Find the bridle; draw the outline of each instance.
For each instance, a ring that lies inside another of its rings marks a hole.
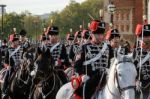
[[[122,92],[123,92],[130,89],[135,89],[137,87],[132,85],[125,87],[121,88],[119,82],[118,73],[116,67],[118,65],[122,63],[134,63],[132,61],[124,58],[123,61],[120,61],[115,64],[115,70],[114,81],[115,83],[115,79],[116,77],[117,88],[121,96]],[[110,93],[114,96],[118,97],[118,95],[117,95],[112,92],[111,91],[108,84],[107,85],[108,89]]]

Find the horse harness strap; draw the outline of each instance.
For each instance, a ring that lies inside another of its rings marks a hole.
[[[129,86],[122,88],[120,87],[119,80],[117,74],[118,76],[118,72],[116,70],[116,78],[118,86],[117,87],[120,93],[120,94],[124,91],[128,90],[129,89],[135,89],[137,87],[135,86]]]
[[[135,89],[137,87],[135,86],[129,86],[122,88],[120,86],[118,76],[117,77],[118,73],[116,69],[115,72],[116,70],[116,78],[118,86],[119,92],[122,93],[120,92],[125,91],[129,89]],[[127,63],[125,62],[134,63],[132,61],[128,60],[127,61],[124,57],[123,61],[119,61],[116,65],[120,64],[121,63]]]
[[[54,91],[56,84],[55,85],[56,81],[55,83],[56,77],[54,73],[53,74],[54,80],[52,89],[45,95],[42,90],[42,87],[40,91],[43,99],[47,99],[45,98],[52,93]]]
[[[120,95],[123,91],[125,91],[129,89],[135,89],[137,87],[135,86],[129,86],[122,88],[120,87],[119,82],[118,75],[117,77],[118,73],[116,69],[115,72],[116,74],[115,75],[117,82],[118,86],[117,87],[119,91]],[[122,60],[124,61],[119,61],[116,65],[120,64],[121,63],[128,62],[132,63],[132,61],[127,60],[129,61]],[[107,82],[107,87],[110,93],[114,96],[118,97],[118,96],[111,92],[110,88],[109,87],[108,83]],[[115,80],[114,79],[114,81],[115,81]]]

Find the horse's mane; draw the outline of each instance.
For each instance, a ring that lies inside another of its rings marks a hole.
[[[116,66],[117,61],[118,62],[117,58],[113,58],[112,61],[109,74],[108,79],[109,81],[109,79],[113,79],[114,77],[115,70]]]

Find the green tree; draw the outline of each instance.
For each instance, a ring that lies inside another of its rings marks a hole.
[[[92,20],[91,19],[88,15],[88,13],[92,15],[95,18],[93,19],[98,19],[99,17],[99,11],[102,7],[103,9],[103,0],[87,0],[84,2],[80,4],[80,3],[75,2],[75,0],[70,0],[70,1],[69,5],[64,8],[61,12],[52,12],[51,17],[50,16],[49,20],[54,19],[54,25],[58,25],[56,26],[60,27],[60,31],[62,36],[65,36],[66,33],[70,31],[68,30],[72,27],[74,32],[78,30],[79,30],[79,26],[83,24],[85,29],[86,28],[88,27],[88,23]]]
[[[18,33],[24,25],[24,23],[22,17],[24,17],[24,15],[18,15],[15,13],[9,13],[11,14],[6,14],[4,20],[4,35],[5,39],[9,34],[11,34],[13,28],[16,28]]]

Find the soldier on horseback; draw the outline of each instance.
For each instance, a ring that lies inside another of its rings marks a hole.
[[[22,29],[19,34],[19,42],[21,47],[20,48],[20,52],[21,50],[22,55],[23,57],[23,55],[31,45],[30,44],[28,40],[27,39],[26,35],[27,33],[25,29]],[[23,58],[22,56],[21,58]]]
[[[70,47],[69,56],[69,60],[72,64],[72,61],[74,63],[76,55],[79,53],[81,44],[81,35],[82,31],[78,31],[74,34],[74,38],[73,43]]]
[[[109,43],[111,47],[110,46],[111,52],[116,52],[115,51],[121,54],[125,55],[129,53],[129,49],[120,43],[121,42],[120,37],[120,35],[118,29],[113,29],[109,30],[106,34],[106,38],[105,36],[106,40],[108,40],[108,44]],[[114,56],[114,53],[112,53],[112,55],[110,56]]]
[[[2,46],[0,48],[0,53],[1,57],[0,55],[1,59],[0,57],[1,61],[0,60],[1,64],[0,66],[3,66],[1,67],[2,69],[4,65],[2,64],[4,64],[4,60],[6,53],[7,48],[8,48],[6,39],[4,39],[2,43]]]
[[[66,44],[67,45],[65,45],[67,50],[67,54],[69,54],[70,48],[70,47],[73,43],[74,37],[74,35],[70,33],[68,33],[66,37],[66,41],[67,39]]]
[[[4,64],[5,68],[6,66],[8,70],[7,71],[4,79],[4,83],[2,91],[3,95],[3,99],[5,99],[9,93],[9,86],[14,75],[15,71],[17,71],[17,69],[18,69],[21,62],[22,51],[20,51],[21,46],[19,44],[19,35],[15,34],[11,34],[9,39],[11,43],[11,45],[8,49],[6,53]]]
[[[50,51],[52,58],[52,64],[56,67],[54,68],[64,69],[63,64],[64,66],[65,62],[68,62],[68,58],[65,45],[63,44],[62,43],[59,39],[59,31],[58,27],[54,26],[51,26],[49,30],[48,35],[50,35],[50,39],[51,45]]]
[[[45,48],[45,49],[49,48],[50,50],[51,47],[49,35],[43,34],[41,36],[41,44],[38,46],[42,49]]]
[[[105,23],[103,22],[97,21],[99,20],[95,20],[91,22],[90,28],[91,36],[91,41],[86,43],[82,46],[81,51],[80,57],[75,63],[75,69],[78,74],[81,75],[79,78],[81,77],[81,81],[83,82],[78,85],[82,85],[77,88],[75,92],[75,97],[78,96],[82,97],[82,94],[85,99],[91,99],[92,96],[96,90],[96,87],[100,87],[97,89],[100,90],[106,81],[106,77],[107,73],[106,70],[109,69],[110,58],[110,54],[109,45],[104,42],[103,43],[104,37],[105,27]],[[76,88],[74,85],[77,80],[75,79],[73,79],[72,82],[73,87]],[[81,91],[83,88],[83,94],[82,91]],[[84,87],[82,86],[83,84],[84,86]],[[89,37],[90,39],[90,36],[88,36]],[[82,76],[85,75],[87,76]]]
[[[150,91],[150,81],[149,83],[150,79],[150,24],[146,24],[148,25],[138,25],[136,31],[136,35],[140,38],[139,42],[139,46],[137,46],[135,50],[136,52],[136,56],[135,63],[137,67],[138,73],[139,71],[138,76],[139,83],[140,82],[142,82],[138,84],[140,84],[140,88],[141,90],[144,94],[144,99],[147,99],[149,93],[150,93],[149,89]]]

